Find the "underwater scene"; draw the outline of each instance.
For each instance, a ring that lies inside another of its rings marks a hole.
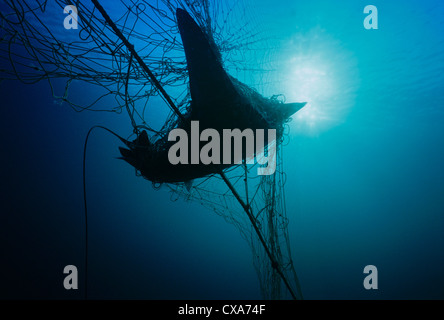
[[[2,261],[0,269],[0,299],[262,300],[444,300],[444,2],[436,0],[413,1],[243,0],[18,0],[1,0],[0,5],[0,75],[2,195],[0,229]]]

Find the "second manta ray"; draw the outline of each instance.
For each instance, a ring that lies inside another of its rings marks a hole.
[[[285,104],[273,99],[265,98],[251,88],[229,75],[223,67],[220,53],[211,37],[207,36],[185,10],[177,9],[176,13],[178,26],[182,40],[187,63],[191,100],[187,113],[178,119],[174,129],[183,129],[191,137],[191,121],[199,121],[200,130],[211,128],[222,134],[223,129],[265,129],[276,129],[276,142],[283,134],[283,124],[292,115],[303,107],[306,103],[291,103]],[[237,163],[227,164],[216,163],[204,164],[182,164],[173,164],[169,161],[168,151],[176,142],[168,141],[168,134],[152,143],[149,139],[146,131],[142,131],[134,141],[125,143],[129,149],[119,148],[123,159],[140,171],[141,175],[153,182],[160,183],[188,182],[194,179],[216,173]],[[191,153],[191,147],[188,151],[189,158]],[[242,153],[244,159],[246,153]]]

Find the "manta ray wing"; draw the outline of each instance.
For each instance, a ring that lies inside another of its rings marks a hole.
[[[219,52],[213,41],[206,35],[192,18],[185,10],[177,9],[176,13],[178,25],[183,44],[186,57],[192,103],[192,116],[199,119],[211,116],[213,118],[226,114],[236,107],[235,101],[241,98],[223,67]]]

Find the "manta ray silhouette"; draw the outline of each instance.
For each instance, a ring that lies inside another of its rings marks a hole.
[[[277,137],[282,134],[282,125],[290,116],[302,108],[306,103],[292,103],[286,104],[265,98],[251,88],[232,77],[225,71],[218,48],[185,10],[177,9],[176,14],[179,31],[181,36],[186,57],[191,97],[191,102],[187,113],[178,122],[176,128],[184,129],[190,137],[191,121],[199,121],[200,131],[210,127],[221,133],[223,129],[277,129]],[[142,131],[134,141],[125,143],[129,149],[119,147],[123,159],[140,171],[141,175],[149,180],[157,183],[170,182],[183,182],[188,183],[194,179],[217,173],[234,164],[171,164],[168,158],[168,151],[175,142],[168,140],[168,135],[152,143],[149,139],[146,131]]]

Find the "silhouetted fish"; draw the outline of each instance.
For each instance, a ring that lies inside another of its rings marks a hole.
[[[199,127],[201,131],[207,128],[212,128],[221,133],[223,129],[277,129],[278,139],[282,132],[282,124],[293,114],[302,108],[307,103],[292,103],[286,104],[270,99],[265,98],[251,88],[232,77],[224,70],[220,54],[215,43],[206,35],[192,18],[185,10],[177,9],[176,13],[178,25],[186,56],[191,96],[191,102],[189,110],[184,116],[184,120],[179,121],[176,128],[184,129],[190,137],[191,121],[199,121]],[[142,131],[134,141],[125,143],[129,149],[119,148],[123,159],[140,171],[143,176],[152,182],[186,182],[188,186],[190,180],[218,172],[234,164],[171,164],[168,158],[168,149],[177,142],[168,141],[168,135],[163,138],[151,143],[146,132]],[[191,151],[187,154],[191,158]]]

